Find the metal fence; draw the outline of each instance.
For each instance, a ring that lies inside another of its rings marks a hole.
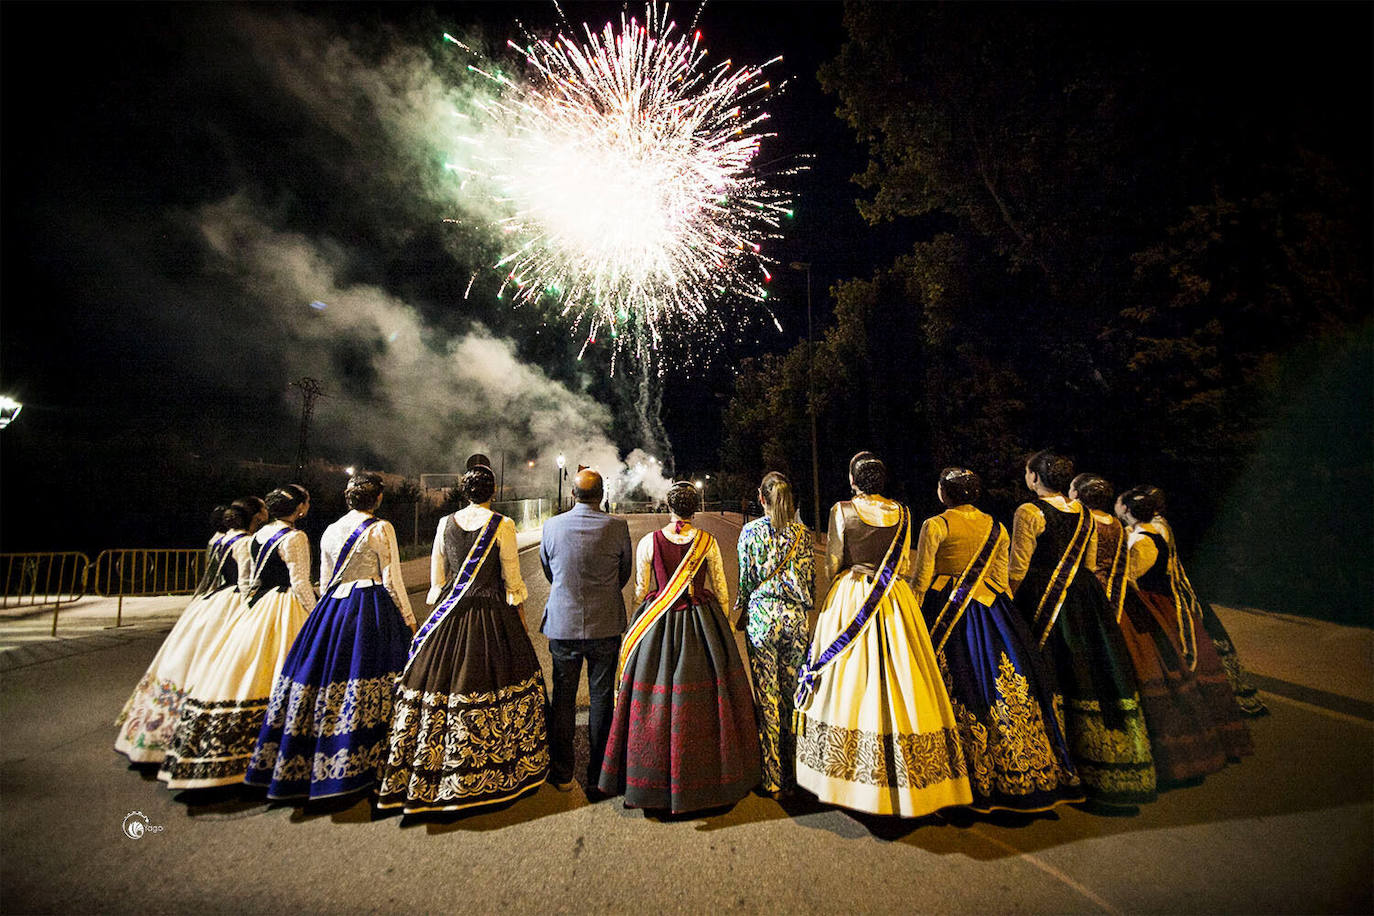
[[[54,608],[52,635],[56,635],[57,611],[63,603],[71,603],[85,596],[87,587],[90,563],[84,552],[69,552],[0,553],[0,569],[3,573],[3,590],[0,594],[0,608],[23,607],[43,607],[51,603]]]
[[[203,548],[185,549],[117,549],[103,551],[95,560],[93,590],[98,596],[118,598],[116,626],[122,625],[122,598],[185,594],[194,592],[205,570],[206,552]]]

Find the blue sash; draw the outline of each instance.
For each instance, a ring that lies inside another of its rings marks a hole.
[[[327,586],[321,592],[322,598],[328,595],[331,590],[339,584],[345,566],[360,538],[367,528],[380,520],[375,517],[367,517],[351,534],[345,542],[337,558]]]
[[[259,585],[259,581],[267,560],[281,539],[296,529],[289,526],[282,529],[272,536],[264,544],[253,563],[247,595],[244,596],[251,604]]]
[[[865,600],[854,618],[834,642],[816,657],[803,663],[798,674],[799,681],[795,696],[795,706],[799,713],[807,709],[814,693],[818,676],[824,668],[847,649],[872,617],[878,605],[886,595],[897,578],[896,570],[909,542],[909,515],[905,506],[900,506],[900,514],[896,533]]]
[[[461,600],[475,579],[496,542],[496,533],[503,516],[493,512],[490,518],[471,547],[453,582],[449,595],[434,611],[412,640],[404,673],[408,670],[428,636],[434,631],[447,615]]]
[[[211,557],[211,562],[215,564],[214,572],[208,575],[204,583],[203,593],[209,593],[237,583],[225,583],[215,588],[214,583],[220,582],[224,565],[230,555],[233,544],[245,537],[245,534],[238,534],[217,543]],[[202,590],[198,590],[197,594],[201,594]]]

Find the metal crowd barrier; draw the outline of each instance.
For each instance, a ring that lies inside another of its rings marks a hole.
[[[3,590],[0,594],[0,608],[54,605],[52,635],[56,635],[57,615],[62,603],[71,603],[85,596],[90,563],[84,552],[69,552],[0,553],[0,568],[3,572]]]
[[[122,602],[125,597],[186,594],[194,592],[205,570],[206,550],[202,548],[184,549],[121,549],[107,550],[98,555],[94,565],[94,592],[100,597],[118,597],[116,627],[122,626]]]

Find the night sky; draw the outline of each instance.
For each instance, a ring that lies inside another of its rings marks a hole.
[[[25,402],[23,418],[3,435],[5,509],[43,506],[37,494],[100,485],[142,504],[150,497],[125,479],[129,462],[177,451],[209,462],[294,461],[301,401],[289,381],[306,374],[326,381],[310,443],[314,457],[408,474],[452,470],[472,447],[504,448],[529,459],[556,451],[566,430],[579,443],[603,438],[621,452],[643,443],[630,416],[633,372],[608,380],[605,353],[577,361],[579,341],[534,313],[495,300],[491,273],[480,275],[470,300],[462,296],[471,274],[489,264],[491,249],[475,218],[444,224],[457,210],[442,188],[441,151],[427,147],[411,105],[445,74],[441,33],[484,36],[498,46],[524,26],[539,34],[558,25],[554,4],[3,4],[3,335],[0,388]],[[770,302],[783,331],[757,310],[729,314],[720,347],[703,355],[689,338],[668,354],[661,415],[680,472],[711,470],[719,462],[720,420],[740,358],[789,348],[806,333],[805,277],[785,267],[792,260],[812,262],[817,331],[830,316],[826,289],[838,279],[868,275],[938,227],[939,223],[868,227],[853,206],[865,152],[816,82],[818,65],[834,56],[845,38],[840,4],[713,3],[698,22],[713,58],[755,62],[785,55],[773,74],[791,81],[768,105],[778,137],[764,144],[763,158],[778,167],[806,164],[807,171],[782,181],[796,198],[796,217],[767,252],[779,262]],[[566,4],[573,24],[618,18],[622,4]],[[17,544],[14,516],[5,510],[5,543]],[[697,6],[679,3],[674,17],[689,22]],[[63,497],[61,512],[79,512],[80,501]]]
[[[488,250],[441,221],[457,209],[432,187],[440,174],[434,152],[370,109],[405,98],[396,71],[434,57],[443,30],[500,42],[519,35],[517,21],[537,33],[558,25],[553,4],[385,5],[4,5],[5,287],[3,385],[25,403],[22,464],[58,440],[90,450],[139,448],[153,441],[212,460],[254,459],[287,464],[295,457],[300,401],[290,379],[311,374],[327,383],[312,436],[312,452],[331,462],[363,463],[407,474],[448,469],[506,418],[495,403],[445,433],[442,421],[380,432],[370,411],[426,413],[457,392],[432,380],[447,371],[442,364],[412,366],[402,380],[379,379],[378,364],[390,358],[353,318],[308,314],[309,304],[362,285],[415,318],[400,331],[426,334],[431,351],[480,323],[495,338],[516,342],[518,359],[552,382],[589,393],[613,415],[608,433],[623,452],[643,441],[616,416],[626,409],[587,381],[605,375],[605,353],[576,360],[577,339],[493,298],[484,274],[471,301],[461,298],[470,276],[487,263]],[[839,5],[707,5],[699,24],[713,58],[757,62],[784,54],[771,76],[790,82],[768,107],[779,137],[763,147],[772,168],[805,165],[802,175],[781,179],[797,200],[797,214],[768,252],[781,263],[812,262],[816,319],[823,327],[827,286],[840,277],[867,274],[901,247],[897,235],[868,232],[852,204],[863,154],[815,80],[818,65],[836,52],[843,33]],[[739,356],[789,347],[806,333],[805,277],[784,267],[776,272],[772,304],[781,332],[758,310],[725,318],[729,332],[705,352],[693,340],[667,354],[662,414],[680,473],[709,469],[718,462],[720,416]],[[309,278],[287,279],[268,255],[293,244],[293,258],[317,261]],[[501,441],[535,458],[549,444],[517,424]],[[573,24],[618,18],[617,3],[569,6]],[[89,44],[55,56],[50,49],[57,37],[79,33]],[[621,387],[628,392],[635,371],[620,364]],[[678,6],[673,12],[688,21],[696,8]],[[383,90],[351,89],[391,80]]]

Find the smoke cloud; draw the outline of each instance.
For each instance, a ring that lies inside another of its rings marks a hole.
[[[585,389],[570,386],[520,358],[516,341],[493,330],[475,305],[467,311],[468,331],[456,334],[439,326],[371,273],[370,239],[349,240],[284,227],[280,209],[261,203],[261,190],[251,187],[197,209],[192,220],[216,267],[229,275],[248,301],[280,333],[285,372],[320,378],[328,395],[317,403],[312,440],[337,455],[352,450],[408,473],[458,471],[472,451],[507,456],[507,469],[546,483],[560,452],[572,470],[582,463],[602,470],[613,498],[637,491],[655,499],[667,494],[662,462],[671,463],[655,403],[643,403],[632,425],[642,446],[623,460],[609,433],[616,418]],[[434,224],[438,215],[455,216],[463,223],[447,242],[457,264],[489,264],[484,246],[493,244],[496,213],[488,197],[442,168],[448,153],[462,144],[461,112],[483,92],[482,86],[455,81],[432,56],[394,35],[370,36],[365,44],[343,38],[317,19],[249,10],[236,15],[237,31],[270,79],[301,108],[312,131],[329,136],[342,154],[320,163],[331,180],[356,195],[360,208],[375,208],[370,234],[406,233],[409,220]],[[455,309],[469,308],[462,289],[451,292]]]

